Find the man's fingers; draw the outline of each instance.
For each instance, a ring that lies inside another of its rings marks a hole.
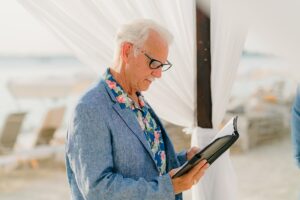
[[[194,182],[194,179],[200,177],[202,176],[201,173],[205,173],[204,172],[208,167],[209,165],[206,160],[202,160],[187,173],[184,175],[178,178],[182,179],[193,180]],[[175,173],[180,169],[178,168],[174,169],[169,172],[170,177],[173,177]]]
[[[194,180],[198,180],[195,182],[198,182],[201,177],[202,177],[209,166],[209,163],[206,163],[202,168],[198,170],[194,177]]]
[[[195,153],[199,151],[200,149],[201,148],[195,146],[191,148],[191,152],[194,152]]]
[[[186,174],[186,175],[191,177],[191,178],[195,176],[196,174],[207,162],[206,160],[203,160],[201,161]]]
[[[200,169],[205,166],[205,165],[207,162],[207,160],[203,160],[199,162],[191,171],[194,171],[196,173],[198,170],[199,172],[199,168]]]
[[[209,164],[206,160],[202,160],[194,167],[187,173],[177,178],[172,178],[172,182],[174,189],[175,192],[176,190],[176,194],[178,193],[189,189],[198,182],[203,175],[205,171],[209,166]],[[170,171],[169,174],[172,177],[179,168],[177,168]]]
[[[174,168],[176,169],[172,169],[169,173],[170,177],[173,177],[175,173],[180,169],[178,168]]]
[[[188,152],[187,153],[187,160],[190,160],[200,149],[201,148],[195,146],[191,148],[190,148]]]

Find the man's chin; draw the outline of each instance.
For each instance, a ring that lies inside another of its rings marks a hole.
[[[140,89],[140,91],[147,91],[150,87],[151,83],[150,83],[146,85],[143,85]]]

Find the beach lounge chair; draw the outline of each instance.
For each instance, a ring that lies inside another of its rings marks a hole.
[[[55,107],[57,108],[53,108],[48,111],[42,124],[38,132],[38,134],[36,142],[35,141],[35,146],[44,145],[48,145],[53,138],[54,134],[55,134],[56,130],[58,130],[62,123],[65,111],[65,107]]]
[[[25,118],[26,114],[25,112],[19,112],[15,113],[12,113],[8,115],[5,122],[1,133],[0,134],[0,154],[6,153],[12,151],[17,140],[17,138],[20,132],[23,122]]]

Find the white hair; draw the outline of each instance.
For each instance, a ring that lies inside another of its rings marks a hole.
[[[133,44],[137,47],[141,47],[148,38],[149,32],[151,30],[152,30],[159,34],[167,43],[169,45],[171,44],[173,40],[173,36],[172,35],[167,29],[153,21],[154,20],[146,19],[138,19],[140,20],[135,20],[130,23],[122,25],[120,28],[117,32],[116,39],[116,44],[115,59],[118,58],[119,54],[120,54],[120,50],[124,42],[129,42]],[[134,55],[136,56],[138,51],[134,51]]]

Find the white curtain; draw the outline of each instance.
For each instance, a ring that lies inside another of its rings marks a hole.
[[[211,0],[210,6],[211,26],[211,61],[212,65],[211,74],[212,113],[213,129],[205,129],[198,127],[194,129],[192,137],[192,145],[197,145],[203,148],[213,139],[220,127],[220,125],[225,114],[227,104],[230,96],[230,92],[234,81],[237,70],[239,59],[242,52],[244,41],[245,41],[246,31],[237,20],[238,16],[230,6],[230,1],[220,0]],[[228,151],[212,164],[204,176],[202,181],[193,188],[192,193],[193,199],[202,200],[238,200],[237,183],[236,175],[230,159],[229,153]]]
[[[187,127],[195,127],[196,121],[196,48],[195,35],[196,31],[195,20],[196,5],[194,0],[117,0],[110,1],[104,0],[18,0],[26,9],[49,27],[74,53],[80,60],[94,69],[97,73],[102,74],[106,68],[112,64],[114,45],[114,34],[120,25],[136,18],[152,18],[170,30],[174,36],[174,42],[170,48],[169,60],[173,63],[174,67],[163,74],[163,78],[155,83],[145,95],[160,117],[175,124]],[[214,129],[205,130],[200,128],[194,128],[193,143],[202,147],[209,142],[214,135],[224,115],[227,102],[237,66],[237,64],[244,38],[239,36],[236,27],[232,27],[231,20],[226,17],[226,13],[222,8],[226,1],[212,0],[211,7],[212,73],[211,77],[213,108],[213,121]],[[193,188],[193,200],[236,200],[236,190],[235,175],[230,162],[228,153],[211,166],[201,183]]]
[[[67,45],[82,62],[95,69],[96,73],[102,74],[106,68],[112,64],[115,44],[114,41],[115,34],[119,26],[132,20],[138,18],[149,18],[156,21],[170,30],[174,36],[174,43],[170,46],[169,60],[175,66],[163,74],[163,78],[152,85],[150,90],[145,93],[147,99],[158,113],[160,117],[178,125],[185,126],[190,126],[194,125],[195,99],[195,22],[195,2],[192,0],[185,1],[177,0],[115,0],[113,1],[103,0],[20,0],[18,1],[30,12],[52,29],[57,36]]]

